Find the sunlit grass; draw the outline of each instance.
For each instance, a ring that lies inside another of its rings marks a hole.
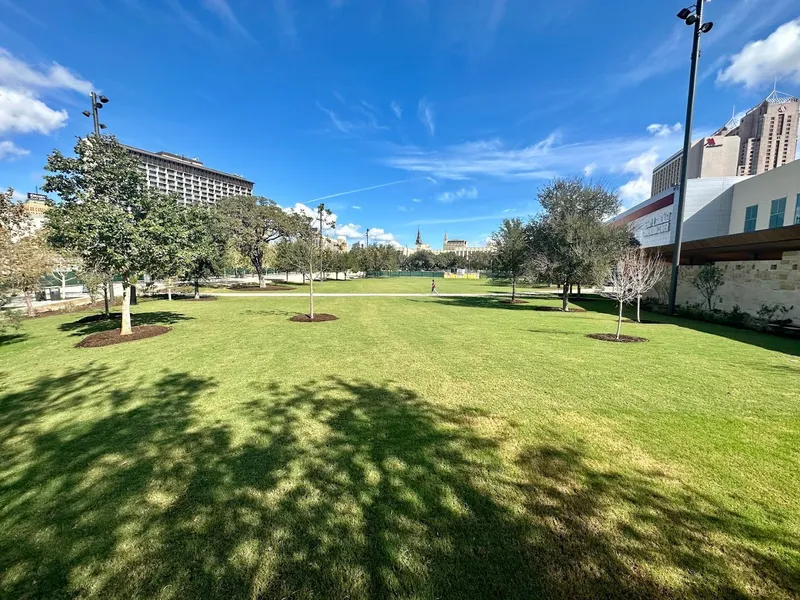
[[[585,333],[613,331],[616,323],[603,300],[583,303],[591,312],[564,314],[531,310],[548,299],[510,307],[491,299],[323,298],[316,309],[340,316],[339,321],[316,324],[289,323],[288,316],[306,309],[303,298],[227,298],[209,302],[148,302],[134,308],[134,322],[171,322],[173,331],[156,338],[91,350],[72,347],[92,328],[73,324],[81,314],[27,320],[16,338],[3,338],[0,350],[0,598],[478,598],[717,597],[792,598],[800,594],[800,366],[796,341],[687,322],[624,326],[623,331],[651,339],[645,344],[610,344],[586,338]]]

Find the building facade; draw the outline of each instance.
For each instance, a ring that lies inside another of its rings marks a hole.
[[[34,229],[39,229],[44,226],[45,218],[45,214],[49,208],[48,199],[46,195],[38,193],[32,193],[28,192],[26,201],[22,205],[25,213]]]
[[[733,117],[712,135],[692,142],[687,170],[687,179],[757,175],[794,161],[797,147],[798,123],[800,116],[800,99],[774,90],[767,98],[740,118]],[[668,188],[679,185],[683,153],[679,151],[655,167],[652,177],[651,195],[656,196]]]
[[[139,160],[139,167],[145,175],[148,187],[167,193],[176,194],[183,205],[194,204],[209,205],[214,204],[222,197],[241,195],[251,195],[254,183],[237,175],[226,173],[209,168],[196,158],[189,158],[165,152],[155,153],[140,149],[126,146],[127,150]]]

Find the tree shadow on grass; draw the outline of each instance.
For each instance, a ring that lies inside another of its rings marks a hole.
[[[773,351],[800,356],[800,344],[797,340],[734,327],[677,317],[674,317],[642,310],[642,317],[654,324],[671,324],[704,333],[715,335],[739,342],[749,344]],[[576,305],[591,311],[613,315],[616,320],[618,310],[613,301],[604,299],[600,301],[595,301],[585,304],[580,301],[576,301]],[[628,318],[635,319],[635,310],[626,306],[623,316]],[[630,323],[624,324],[624,328],[639,325]]]
[[[215,389],[213,380],[184,373],[164,373],[150,381],[119,385],[116,372],[100,366],[40,379],[21,390],[0,395],[0,458],[0,596],[31,598],[493,598],[704,597],[791,596],[797,589],[797,571],[775,557],[797,558],[797,543],[777,528],[760,528],[704,497],[651,473],[620,474],[595,468],[582,451],[551,434],[520,453],[503,447],[514,432],[505,421],[485,411],[441,407],[399,386],[330,379],[289,387],[274,382],[229,405],[234,423],[202,420],[196,403]]]
[[[80,318],[74,321],[62,324],[58,327],[60,331],[71,332],[72,336],[82,337],[97,332],[119,329],[121,325],[121,314],[112,312],[108,319],[102,314],[95,314]],[[147,325],[172,325],[181,321],[190,320],[195,318],[171,311],[150,311],[152,312],[131,313],[132,326]]]
[[[0,334],[0,346],[4,346],[25,341],[29,336],[25,333],[10,333],[8,334]]]
[[[543,298],[529,296],[523,297],[523,296],[518,297],[526,302],[523,304],[510,304],[507,297],[435,297],[423,300],[412,298],[408,299],[409,302],[432,302],[452,307],[479,308],[488,308],[509,310],[516,311],[541,311],[542,304],[537,303],[537,301],[547,300]],[[555,303],[547,306],[556,306]]]

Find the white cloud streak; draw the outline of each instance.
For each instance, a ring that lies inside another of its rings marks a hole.
[[[452,203],[458,200],[465,199],[474,199],[478,197],[478,190],[474,186],[469,188],[461,188],[453,192],[444,192],[438,195],[436,199],[442,203]]]
[[[435,125],[433,109],[431,104],[424,98],[419,101],[418,110],[418,117],[420,121],[428,130],[432,137],[435,133]]]
[[[403,113],[402,108],[396,101],[392,101],[390,105],[390,107],[393,112],[398,119],[401,119]]]
[[[20,88],[39,91],[54,89],[65,89],[87,94],[93,89],[92,83],[83,79],[57,63],[52,64],[41,69],[35,68],[16,58],[7,50],[0,48],[0,85],[7,87]]]
[[[203,0],[203,3],[208,10],[212,12],[227,26],[230,31],[252,42],[255,41],[247,29],[243,26],[226,0]]]
[[[314,202],[328,199],[363,192],[401,184],[410,181],[407,179],[385,183],[363,188],[342,192],[336,193],[321,197],[309,200],[308,202]],[[356,209],[361,207],[352,207]]]
[[[796,19],[780,26],[765,39],[753,41],[745,45],[741,51],[730,59],[730,64],[717,76],[717,81],[721,83],[743,84],[747,88],[756,87],[766,82],[772,82],[774,78],[784,79],[800,85],[800,19]]]
[[[0,160],[11,160],[25,156],[31,153],[27,150],[19,147],[14,144],[14,142],[7,140],[0,141]]]

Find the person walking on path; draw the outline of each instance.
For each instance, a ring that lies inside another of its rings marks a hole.
[[[435,279],[432,279],[431,284],[431,295],[434,295],[439,296],[439,294],[437,290]]]

